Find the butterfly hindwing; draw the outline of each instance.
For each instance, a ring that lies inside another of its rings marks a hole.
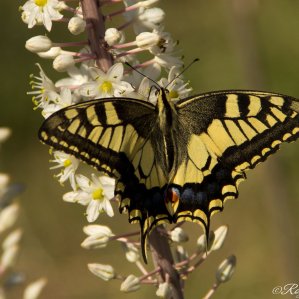
[[[177,212],[177,217],[184,220],[199,221],[208,227],[210,214],[223,209],[223,202],[228,199],[232,199],[238,197],[238,184],[245,179],[245,171],[255,167],[258,163],[263,161],[270,155],[277,151],[281,143],[285,141],[290,142],[299,137],[299,102],[294,98],[272,93],[248,91],[224,91],[222,92],[214,92],[197,96],[179,101],[176,106],[179,119],[190,135],[188,146],[187,157],[183,164],[195,173],[197,168],[202,175],[197,175],[197,184],[193,174],[185,177],[179,184],[181,188],[181,196],[180,205]],[[193,198],[193,204],[190,206],[190,198]],[[177,177],[182,174],[178,170]]]

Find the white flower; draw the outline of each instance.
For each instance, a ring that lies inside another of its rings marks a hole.
[[[26,288],[24,292],[23,299],[37,299],[45,286],[47,282],[47,279],[45,278],[41,278],[29,284]]]
[[[78,16],[75,16],[71,18],[68,24],[68,28],[70,32],[74,35],[78,35],[84,31],[86,27],[86,23],[84,19],[83,18]]]
[[[123,76],[124,69],[122,63],[116,63],[109,69],[107,73],[105,73],[101,70],[97,68],[91,68],[91,74],[93,81],[82,85],[80,89],[80,93],[84,96],[91,98],[100,98],[116,96],[117,97],[123,96],[133,91],[132,86],[127,82],[121,80]]]
[[[184,98],[186,98],[192,90],[193,89],[189,87],[189,82],[185,83],[181,78],[177,78],[175,77],[179,74],[178,69],[178,68],[174,66],[170,70],[168,75],[168,79],[164,78],[163,78],[158,82],[161,87],[166,87],[169,92],[169,98],[172,100],[178,100]]]
[[[156,93],[157,89],[153,87],[153,82],[151,82],[148,78],[144,77],[139,86],[137,91],[132,94],[132,97],[142,99],[140,100],[148,101],[152,103],[154,103],[157,101],[157,97]]]
[[[108,281],[114,278],[115,276],[115,272],[113,267],[109,265],[98,264],[94,263],[90,263],[89,265],[88,263],[88,269],[95,275],[99,277],[105,281]]]
[[[131,84],[134,86],[137,86],[141,84],[145,77],[147,77],[156,82],[161,73],[161,69],[160,65],[155,63],[152,63],[142,68],[142,74],[139,73],[133,70],[130,75],[126,75],[125,79]],[[133,64],[137,64],[140,62],[138,61],[137,61]],[[151,80],[150,85],[153,85],[153,83]],[[146,96],[146,100],[148,97],[149,96]]]
[[[75,175],[75,171],[76,171],[79,165],[79,160],[77,159],[73,156],[60,151],[54,151],[53,154],[55,159],[50,161],[58,164],[49,168],[52,169],[62,168],[61,172],[55,177],[59,178],[59,182],[62,184],[67,180],[69,179],[71,185],[74,190],[76,189]]]
[[[165,16],[165,12],[160,8],[154,7],[153,8],[149,8],[142,11],[138,16],[139,25],[143,25],[145,28],[150,29],[154,29],[158,27],[163,21]]]
[[[162,54],[158,54],[154,57],[154,61],[162,67],[162,68],[171,69],[171,67],[175,66],[176,67],[182,67],[183,65],[183,61],[178,57],[172,55],[172,53],[160,53]]]
[[[155,55],[159,54],[160,53],[171,53],[173,52],[176,45],[177,45],[177,41],[173,40],[172,35],[171,37],[170,33],[163,31],[163,27],[159,27],[161,28],[154,29],[152,33],[157,35],[158,37],[159,35],[159,42],[154,46],[149,49],[152,54]]]
[[[27,92],[27,94],[32,95],[33,95],[32,100],[35,106],[35,109],[40,108],[44,108],[52,101],[58,98],[59,96],[57,92],[57,89],[52,81],[48,78],[43,70],[39,64],[36,65],[40,68],[39,78],[38,76],[34,76],[32,77],[36,80],[30,82],[31,86],[31,88],[35,91]]]
[[[28,28],[31,28],[38,24],[44,24],[45,28],[49,31],[51,31],[52,24],[52,20],[60,20],[63,16],[59,11],[61,8],[61,1],[55,0],[28,0],[22,7],[23,12],[22,17],[23,21],[28,24]]]
[[[129,22],[133,22],[133,28],[136,35],[142,32],[151,30],[158,27],[163,20],[165,15],[162,9],[156,8],[149,8],[158,1],[155,0],[151,1],[142,1],[135,3],[137,1],[131,0],[124,0],[126,7],[134,6],[139,8],[132,10],[130,10],[123,14],[124,18]]]
[[[87,64],[83,63],[82,63],[79,68],[75,66],[68,68],[67,71],[69,77],[58,80],[54,85],[58,88],[65,87],[74,90],[77,98],[78,96],[76,93],[77,89],[82,85],[88,82],[91,78],[90,72],[90,68]]]
[[[92,180],[82,175],[76,175],[76,179],[78,186],[79,190],[71,192],[64,194],[63,199],[68,202],[77,202],[83,205],[87,205],[87,209],[86,212],[88,221],[91,222],[95,221],[102,212],[105,212],[110,217],[115,216],[110,202],[110,199],[114,197],[114,179],[104,176],[98,177],[92,173]]]
[[[59,97],[57,97],[53,103],[51,103],[44,108],[42,112],[42,115],[46,118],[47,118],[52,114],[57,111],[70,105],[73,103],[72,99],[72,95],[70,89],[65,88],[61,88],[61,91]]]
[[[41,52],[45,52],[50,50],[52,46],[52,42],[47,36],[39,35],[40,36],[35,36],[27,40],[25,44],[25,48],[29,51],[35,53]]]

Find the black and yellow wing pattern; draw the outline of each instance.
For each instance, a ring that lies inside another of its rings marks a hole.
[[[238,197],[238,185],[245,177],[245,171],[254,167],[276,151],[282,142],[290,142],[296,139],[299,133],[299,101],[291,97],[273,93],[250,91],[222,91],[203,94],[180,100],[175,104],[168,99],[167,90],[161,88],[156,106],[144,101],[128,98],[118,98],[98,99],[74,105],[58,111],[46,119],[39,132],[39,139],[57,149],[73,155],[91,165],[100,171],[116,179],[115,195],[120,199],[120,212],[128,211],[130,222],[139,222],[141,226],[141,234],[143,246],[147,235],[158,224],[168,222],[191,221],[201,223],[208,233],[211,214],[223,209],[223,202]]]

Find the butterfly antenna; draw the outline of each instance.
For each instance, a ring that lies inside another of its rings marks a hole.
[[[127,62],[124,63],[136,72],[140,74],[142,76],[146,78],[152,82],[160,89],[161,89],[161,86],[155,81],[141,72],[136,68]]]
[[[186,71],[196,62],[199,61],[199,58],[196,58],[185,67],[184,68],[181,72],[172,79],[165,87],[166,90],[168,86],[174,81],[178,78]]]

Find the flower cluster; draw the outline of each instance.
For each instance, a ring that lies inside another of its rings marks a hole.
[[[38,35],[27,40],[25,48],[42,58],[53,60],[53,69],[62,74],[60,79],[53,82],[38,63],[39,76],[31,75],[31,94],[35,109],[40,109],[43,117],[47,118],[53,113],[70,105],[94,99],[114,97],[130,97],[155,104],[157,99],[152,87],[154,79],[160,87],[167,87],[171,100],[176,101],[189,95],[191,89],[188,83],[184,81],[180,73],[183,63],[180,53],[176,48],[177,42],[164,28],[163,23],[165,16],[164,10],[155,6],[159,0],[108,0],[94,1],[101,5],[95,8],[98,14],[99,27],[93,34],[100,32],[101,40],[93,41],[88,34],[96,23],[88,23],[86,1],[28,0],[21,8],[23,21],[31,28],[35,26],[43,26],[50,32],[54,23],[66,24],[71,35],[82,36],[82,41],[57,42],[49,36]],[[110,217],[114,216],[113,207],[114,180],[102,174],[90,174],[89,177],[80,173],[80,164],[76,157],[54,150],[51,169],[61,169],[56,176],[61,184],[69,181],[72,190],[63,195],[63,201],[85,205],[87,222],[94,222],[103,212]],[[162,282],[156,278],[161,272],[159,267],[148,273],[140,261],[138,243],[129,238],[139,236],[138,232],[116,235],[106,226],[92,224],[85,227],[84,231],[88,236],[82,243],[83,248],[104,248],[112,239],[122,243],[128,261],[136,264],[142,274],[141,278],[134,275],[123,276],[116,273],[111,265],[88,264],[90,271],[105,280],[122,279],[121,290],[127,292],[139,289],[141,283],[151,283],[157,287],[157,296],[167,298],[173,297],[169,276],[164,277]],[[212,246],[208,251],[202,237],[199,241],[199,249],[190,257],[181,245],[177,246],[175,268],[184,280],[211,252],[219,248],[223,242],[217,238],[208,244]],[[180,226],[176,226],[168,232],[168,237],[171,242],[184,242],[189,239]],[[222,227],[222,236],[226,234],[226,229]],[[109,5],[109,13],[103,14]]]
[[[13,228],[18,218],[20,209],[18,204],[14,199],[21,191],[22,187],[17,184],[11,184],[9,175],[0,172],[0,232],[2,240],[1,248],[0,267],[0,276],[1,280],[0,289],[0,298],[6,298],[6,293],[11,287],[16,286],[24,282],[25,279],[23,275],[14,269],[15,263],[20,251],[20,242],[23,233],[21,228]],[[46,283],[46,278],[42,278],[28,285],[24,291],[23,298],[26,299],[37,299]],[[9,128],[4,127],[0,127],[0,148],[4,141],[8,138],[11,132]]]
[[[124,235],[116,235],[112,233],[111,229],[106,226],[100,225],[87,225],[83,230],[87,236],[81,245],[85,249],[94,249],[105,248],[110,242],[121,242],[127,261],[134,264],[141,274],[139,276],[131,274],[125,276],[117,272],[112,265],[95,263],[88,264],[88,268],[92,273],[105,281],[114,279],[122,281],[120,290],[124,292],[133,292],[138,290],[142,284],[157,286],[156,291],[156,296],[164,298],[172,298],[173,292],[167,276],[164,282],[159,281],[160,268],[158,267],[149,272],[145,269],[140,259],[139,250],[136,246],[137,242],[132,239],[140,234],[137,232]],[[191,273],[198,267],[214,252],[221,248],[227,235],[228,230],[227,226],[221,226],[216,230],[210,232],[208,245],[206,241],[205,235],[201,235],[196,242],[195,251],[190,255],[183,246],[189,239],[187,234],[180,226],[176,226],[169,231],[169,240],[175,245],[174,256],[174,267],[179,274],[182,280],[186,280]],[[204,298],[208,299],[222,283],[229,281],[234,272],[236,262],[236,258],[232,254],[220,264],[215,276],[215,282]]]
[[[123,23],[106,29],[104,37],[113,59],[113,65],[105,72],[95,65],[95,57],[90,48],[87,41],[77,42],[53,42],[48,36],[38,35],[27,40],[25,48],[43,58],[53,60],[53,68],[66,75],[54,83],[47,75],[38,63],[39,72],[38,76],[31,75],[31,85],[32,91],[27,93],[32,96],[35,109],[40,109],[42,114],[46,118],[55,112],[72,104],[97,98],[116,97],[131,97],[155,103],[156,99],[155,93],[150,93],[152,83],[147,77],[157,81],[160,86],[168,88],[170,96],[174,101],[187,96],[192,90],[182,78],[176,78],[183,63],[175,48],[177,42],[171,37],[170,33],[164,31],[162,24],[165,14],[163,10],[153,6],[159,1],[153,0],[139,1],[123,0],[124,8],[106,16],[108,27],[114,17],[119,15],[123,16]],[[90,180],[78,173],[79,162],[75,157],[54,150],[52,161],[55,165],[50,168],[62,170],[56,176],[61,184],[68,180],[73,190],[64,195],[63,199],[68,202],[75,202],[87,206],[86,216],[89,222],[94,222],[103,211],[110,217],[114,214],[109,200],[113,198],[114,181],[103,176],[97,177],[94,174]],[[50,32],[53,22],[67,22],[70,33],[74,35],[83,34],[86,28],[83,9],[78,2],[78,7],[71,7],[62,1],[52,0],[29,0],[21,8],[23,21],[31,28],[38,25],[43,25]],[[135,35],[135,40],[125,42],[127,32],[131,27]],[[146,76],[142,76],[131,68],[125,69],[124,62],[129,62],[135,69],[139,69]],[[150,57],[142,63],[140,57],[145,54]],[[103,1],[102,5],[113,5],[113,1]],[[68,47],[78,47],[78,51],[67,51]],[[164,72],[168,73],[167,77],[158,78]],[[97,191],[100,196],[94,196]]]

